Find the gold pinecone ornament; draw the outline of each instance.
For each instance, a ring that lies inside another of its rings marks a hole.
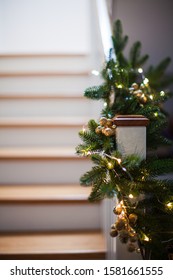
[[[113,224],[111,226],[110,236],[112,237],[116,237],[118,236],[121,243],[126,244],[127,244],[127,248],[128,252],[134,252],[134,251],[138,252],[138,248],[139,249],[137,244],[138,238],[137,234],[134,228],[136,228],[135,227],[138,217],[135,213],[132,213],[128,214],[126,208],[123,201],[120,202],[120,203],[113,208],[113,212],[117,217],[116,222]]]
[[[131,94],[136,95],[138,97],[141,104],[145,104],[147,101],[148,100],[147,97],[145,90],[145,86],[142,84],[138,85],[137,83],[133,83],[129,89]]]
[[[111,118],[110,120],[108,117],[108,119],[105,117],[101,117],[99,121],[99,125],[95,130],[95,131],[97,134],[101,134],[101,133],[108,137],[113,136],[115,133],[116,126],[114,124]]]

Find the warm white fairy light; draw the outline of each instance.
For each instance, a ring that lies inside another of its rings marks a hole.
[[[133,194],[129,194],[129,198],[132,198],[130,199],[134,198]]]
[[[95,70],[92,70],[91,73],[96,76],[99,76],[99,71]]]
[[[151,95],[149,96],[152,101],[154,97],[153,96],[153,95]]]
[[[120,88],[120,89],[124,87],[120,84],[116,86],[118,87],[116,88]]]
[[[143,69],[141,68],[139,68],[138,71],[139,73],[143,73]]]
[[[160,94],[160,96],[165,96],[165,92],[163,91],[161,91]]]
[[[115,159],[117,160],[118,164],[121,164],[122,160],[119,158]]]
[[[104,107],[107,107],[107,102],[104,102]]]
[[[154,115],[156,117],[158,117],[158,112],[155,112]]]
[[[150,240],[148,236],[144,234],[143,240],[147,242]]]
[[[172,209],[173,207],[173,202],[170,202],[165,205],[170,209]]]
[[[145,78],[143,82],[146,86],[149,82],[148,78]]]
[[[84,125],[82,130],[83,132],[83,134],[86,130],[85,126]]]

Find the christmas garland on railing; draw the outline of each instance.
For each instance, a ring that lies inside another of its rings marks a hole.
[[[167,115],[163,110],[161,104],[171,96],[171,94],[158,88],[160,87],[151,77],[159,78],[160,85],[166,81],[164,73],[170,61],[168,58],[163,61],[154,69],[152,66],[144,77],[142,66],[146,61],[148,56],[140,56],[140,52],[141,44],[138,42],[134,44],[131,51],[129,61],[124,57],[123,51],[127,42],[127,36],[123,36],[121,21],[116,21],[114,28],[114,34],[112,38],[114,45],[117,60],[112,59],[112,50],[110,50],[110,58],[106,61],[101,74],[104,82],[99,86],[87,88],[84,94],[87,98],[104,101],[104,107],[101,113],[101,117],[99,121],[90,120],[86,128],[79,132],[82,143],[77,146],[76,151],[79,156],[89,157],[94,164],[91,170],[85,173],[80,180],[81,184],[87,186],[92,186],[92,190],[89,198],[90,201],[102,200],[106,197],[111,198],[117,195],[118,203],[113,210],[116,217],[115,222],[111,227],[110,235],[114,237],[118,236],[122,243],[126,243],[129,252],[140,252],[144,259],[167,259],[169,248],[173,243],[173,180],[159,177],[173,171],[173,158],[159,158],[156,152],[158,147],[162,145],[171,146],[172,142],[163,136],[163,129],[167,124]],[[114,122],[113,117],[118,114],[123,115],[131,114],[142,115],[148,118],[150,122],[147,128],[147,147],[150,155],[144,161],[137,155],[122,156],[117,149],[117,145],[115,136],[116,132],[116,126]],[[166,79],[170,83],[173,79]]]

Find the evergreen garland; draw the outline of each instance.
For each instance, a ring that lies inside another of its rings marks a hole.
[[[84,93],[87,98],[99,100],[103,100],[105,105],[101,113],[101,118],[99,121],[89,120],[87,130],[78,132],[82,142],[76,148],[77,155],[88,157],[92,160],[93,164],[92,169],[84,174],[80,180],[81,184],[87,186],[92,186],[92,190],[89,198],[90,201],[94,201],[117,196],[119,202],[113,210],[117,218],[115,222],[111,227],[110,235],[113,237],[118,236],[122,243],[126,243],[129,252],[139,251],[144,259],[168,259],[169,246],[173,246],[173,180],[163,176],[173,171],[173,158],[159,158],[157,154],[157,148],[163,145],[172,145],[172,142],[164,137],[163,131],[168,121],[168,117],[162,106],[163,102],[170,98],[171,93],[162,89],[173,81],[173,77],[166,78],[165,72],[170,62],[169,58],[164,59],[156,67],[150,66],[144,77],[143,64],[148,60],[148,55],[141,56],[141,42],[135,42],[130,51],[129,58],[124,57],[123,51],[128,42],[128,36],[124,36],[121,21],[119,20],[114,23],[112,40],[114,49],[110,51],[110,57],[105,63],[101,73],[103,80],[103,85],[87,88]],[[147,159],[143,160],[137,155],[122,156],[117,150],[115,135],[116,128],[112,118],[116,115],[131,115],[129,114],[143,115],[148,118],[150,122],[147,128]],[[113,50],[116,54],[116,61],[112,58]]]

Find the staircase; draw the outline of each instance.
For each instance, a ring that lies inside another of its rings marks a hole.
[[[105,259],[106,253],[105,239],[102,229],[102,205],[98,203],[88,203],[88,197],[90,189],[79,185],[79,177],[92,166],[88,159],[80,158],[75,155],[75,147],[81,142],[77,134],[87,123],[90,118],[97,118],[100,110],[97,104],[84,98],[83,93],[84,89],[99,82],[97,78],[89,73],[92,69],[90,55],[64,55],[0,55],[0,62],[0,259]]]

